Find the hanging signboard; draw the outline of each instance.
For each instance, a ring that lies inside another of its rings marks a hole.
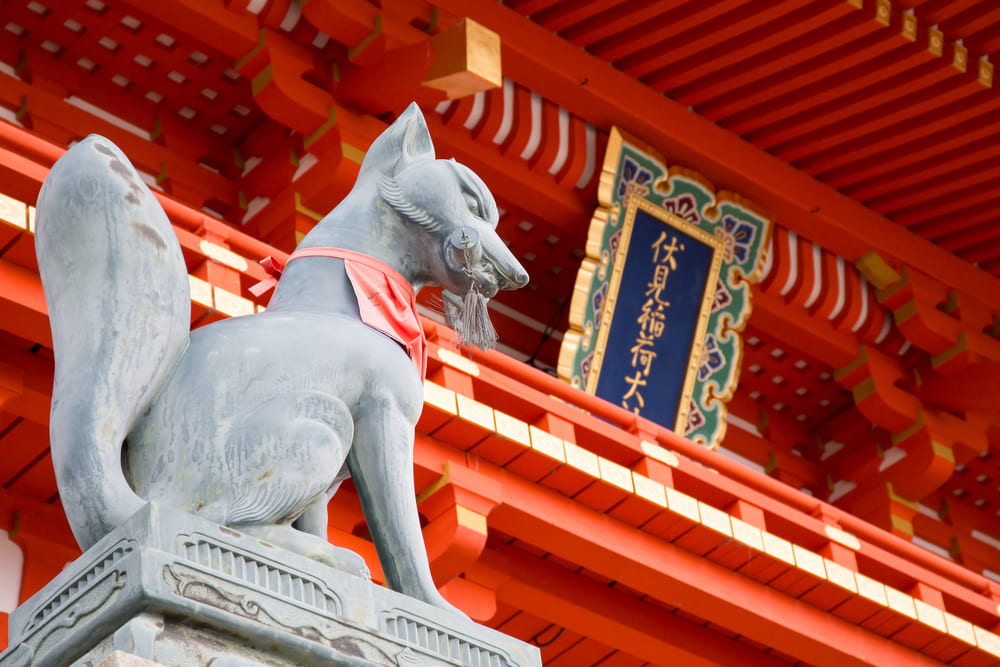
[[[559,360],[560,378],[705,445],[717,446],[725,433],[726,405],[736,388],[742,354],[740,335],[751,311],[750,284],[760,277],[772,223],[753,204],[730,192],[716,192],[697,172],[670,166],[653,150],[613,129],[610,135],[598,195],[600,205],[591,221],[586,257],[581,264],[570,309],[570,330],[565,333]]]
[[[592,361],[586,387],[588,391],[659,423],[669,424],[672,428],[686,424],[689,406],[722,257],[720,240],[641,198],[632,196],[628,199]]]

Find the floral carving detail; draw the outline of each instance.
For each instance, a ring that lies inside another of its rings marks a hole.
[[[619,230],[610,237],[608,243],[610,255],[612,258],[616,255],[621,235],[621,230]]]
[[[603,312],[603,308],[606,298],[608,290],[609,282],[605,281],[598,290],[595,291],[592,297],[592,302],[594,317],[594,325],[595,327],[599,326]]]
[[[586,384],[587,379],[589,376],[593,359],[593,352],[584,358],[581,362],[580,367],[582,379],[583,383]]]
[[[705,425],[706,421],[705,416],[699,408],[696,402],[692,400],[690,403],[687,422],[684,433],[685,436],[689,435],[700,428]]]
[[[717,281],[716,289],[713,300],[711,312],[714,313],[725,308],[731,304],[733,300],[732,296],[725,284],[721,279]]]
[[[641,166],[635,161],[629,157],[625,157],[622,166],[622,175],[618,185],[618,197],[621,202],[629,195],[636,195],[643,198],[649,194],[649,185],[652,181],[653,175],[651,171]]]
[[[722,226],[715,228],[714,235],[723,242],[723,258],[728,264],[735,260],[739,265],[747,262],[756,234],[756,227],[748,222],[740,220],[727,214],[722,221]]]
[[[694,197],[689,194],[684,194],[677,197],[666,199],[662,203],[664,209],[692,224],[696,225],[700,224],[701,218],[697,208],[697,203]]]
[[[698,372],[698,381],[703,382],[714,373],[725,365],[725,359],[717,344],[716,337],[712,334],[708,334],[705,339],[705,342],[700,356]]]

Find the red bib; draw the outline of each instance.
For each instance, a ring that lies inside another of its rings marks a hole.
[[[348,277],[353,287],[357,299],[362,320],[365,324],[389,336],[401,344],[407,351],[422,379],[426,377],[427,348],[425,336],[416,310],[415,293],[407,280],[388,265],[367,255],[343,249],[326,247],[295,250],[287,262],[303,257],[330,257],[343,259]],[[275,286],[283,270],[283,266],[270,256],[260,262],[271,277],[250,288],[252,294],[259,296]]]

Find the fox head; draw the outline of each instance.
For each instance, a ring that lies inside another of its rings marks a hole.
[[[473,171],[454,160],[436,159],[429,131],[419,107],[414,102],[371,146],[362,165],[358,181],[374,178],[380,200],[404,220],[420,227],[431,236],[440,253],[431,277],[451,293],[465,294],[474,288],[487,298],[495,295],[499,289],[517,289],[529,282],[527,273],[496,233],[499,214],[495,201],[484,183]]]

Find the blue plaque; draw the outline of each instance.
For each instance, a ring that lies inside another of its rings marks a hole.
[[[592,366],[587,381],[588,391],[668,428],[682,433],[686,424],[712,302],[722,260],[722,243],[719,239],[662,208],[632,195],[626,202],[626,211],[612,266],[612,273],[600,321]]]

